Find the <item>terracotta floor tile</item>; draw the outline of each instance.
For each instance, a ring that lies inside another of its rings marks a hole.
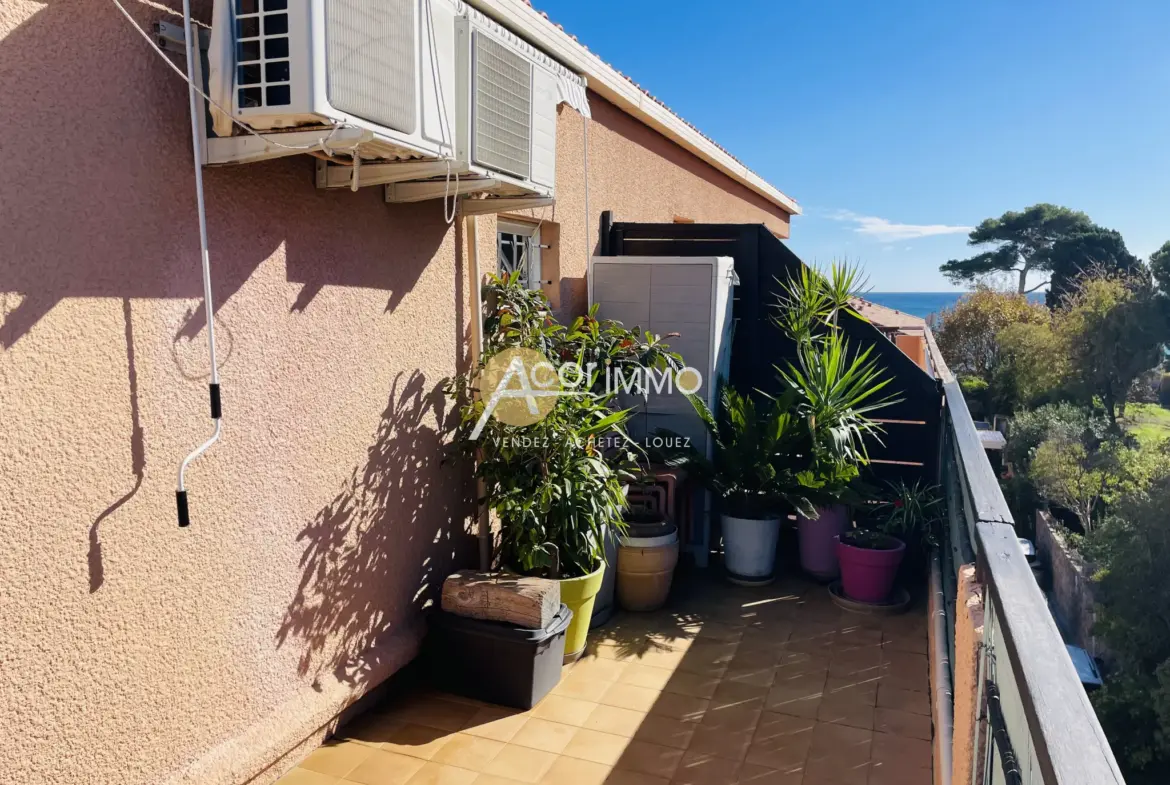
[[[806,759],[812,743],[813,730],[816,726],[815,720],[768,712],[761,717],[747,754],[747,761],[755,764],[786,773],[800,770]]]
[[[467,723],[462,732],[470,735],[479,736],[503,742],[509,741],[524,724],[528,717],[517,710],[498,707],[485,707],[478,710]]]
[[[485,771],[485,766],[506,746],[501,742],[464,734],[457,734],[448,740],[432,757],[433,761],[447,764],[479,772]]]
[[[874,647],[879,646],[883,641],[883,632],[880,626],[870,626],[863,624],[846,624],[838,627],[835,644],[838,647],[850,647],[865,646]]]
[[[697,636],[698,640],[711,640],[728,643],[738,643],[743,636],[743,629],[723,622],[712,621],[703,623],[698,631]]]
[[[876,705],[880,708],[889,708],[929,716],[931,712],[929,694],[924,692],[900,689],[889,684],[881,683],[878,688]]]
[[[711,698],[713,707],[740,705],[757,705],[762,708],[764,699],[770,691],[770,685],[748,684],[740,682],[730,681],[725,678],[718,685]]]
[[[362,785],[403,785],[422,769],[426,762],[420,759],[381,750],[372,750],[370,755],[345,776],[345,780]]]
[[[741,763],[712,755],[688,751],[683,756],[672,780],[675,785],[734,785],[738,782]]]
[[[803,769],[799,768],[788,772],[774,770],[766,767],[751,763],[745,762],[740,768],[738,775],[737,785],[800,785],[803,778]]]
[[[782,656],[781,663],[774,667],[772,687],[796,680],[827,677],[829,664],[828,658],[804,653],[790,653]]]
[[[596,657],[582,658],[577,662],[571,673],[584,678],[603,681],[617,681],[627,668],[631,667],[630,663]]]
[[[751,670],[758,668],[772,668],[776,665],[780,652],[778,645],[770,645],[766,648],[755,648],[745,649],[741,647],[736,652],[728,664],[728,670],[739,671]]]
[[[669,781],[668,779],[640,772],[636,772],[618,769],[614,769],[608,775],[605,780],[605,785],[668,785]]]
[[[626,748],[631,742],[631,738],[585,729],[579,729],[565,748],[562,754],[566,756],[612,766],[616,765]]]
[[[539,782],[557,758],[556,754],[517,745],[509,744],[492,759],[483,769],[483,773],[515,780],[520,782],[533,783]]]
[[[579,728],[532,717],[527,719],[521,728],[512,738],[509,743],[528,747],[556,754],[560,754]]]
[[[824,698],[845,699],[860,703],[864,703],[872,706],[876,705],[879,680],[863,678],[846,678],[829,676],[826,681],[824,691]]]
[[[915,663],[895,662],[897,663],[882,663],[879,679],[881,683],[898,689],[925,692],[929,691],[928,670]]]
[[[556,759],[540,781],[548,785],[604,785],[612,770],[610,766],[562,756]],[[478,781],[475,785],[481,785]]]
[[[454,734],[450,732],[426,726],[411,724],[403,724],[387,736],[381,747],[384,750],[427,760],[432,759],[434,755]]]
[[[674,669],[678,668],[684,661],[690,657],[690,653],[699,643],[686,650],[672,650],[654,649],[646,651],[633,661],[643,665],[655,667]]]
[[[664,688],[667,684],[678,673],[672,670],[637,664],[630,664],[621,674],[618,681],[640,687],[660,690]]]
[[[883,649],[903,651],[927,655],[927,636],[910,633],[904,633],[885,631],[883,635]]]
[[[327,742],[313,752],[299,764],[299,767],[311,771],[336,777],[344,777],[377,750],[364,744],[350,741]]]
[[[675,772],[683,755],[683,751],[676,748],[639,741],[631,741],[619,760],[616,768],[667,778],[671,778]]]
[[[700,641],[691,646],[680,660],[676,664],[678,670],[707,675],[717,675],[721,676],[734,657],[737,647],[736,643],[724,643],[708,641]]]
[[[923,768],[880,762],[873,762],[870,766],[869,777],[866,785],[933,785],[933,771],[929,768]]]
[[[932,744],[928,741],[880,732],[874,732],[871,753],[872,761],[912,768],[930,768],[932,764]]]
[[[634,736],[646,717],[646,713],[607,705],[597,705],[581,726],[586,729],[604,732],[629,738]]]
[[[407,785],[470,785],[479,775],[475,772],[447,765],[427,761],[422,768],[407,781]]]
[[[552,691],[551,694],[586,700],[594,701],[616,682],[592,678],[587,674],[573,673],[568,677],[561,680]]]
[[[732,704],[724,706],[712,706],[708,708],[700,721],[702,726],[730,731],[750,731],[755,729],[764,710],[753,704],[745,705]]]
[[[660,691],[619,682],[611,684],[597,700],[599,703],[642,712],[648,712],[659,699]]]
[[[873,731],[875,710],[871,704],[856,701],[848,698],[834,697],[826,695],[821,701],[818,707],[817,720],[823,722],[840,724]]]
[[[337,740],[347,740],[361,743],[376,747],[380,746],[385,740],[403,725],[403,720],[388,714],[371,712],[340,728],[333,738]]]
[[[684,749],[688,746],[697,726],[692,722],[688,722],[654,714],[648,714],[644,718],[633,736],[634,739],[677,748]]]
[[[723,681],[766,688],[771,686],[775,677],[776,669],[774,665],[745,668],[736,667],[736,662],[734,659],[723,677]]]
[[[710,705],[710,700],[664,692],[660,694],[654,705],[650,708],[650,713],[666,716],[686,721],[699,722]]]
[[[598,704],[593,702],[556,695],[550,695],[545,698],[532,710],[531,715],[539,718],[570,725],[581,727]]]
[[[278,785],[333,785],[338,781],[337,777],[316,772],[298,767],[289,771],[278,780]]]
[[[700,698],[711,698],[720,683],[719,677],[675,670],[664,686],[658,689],[668,692]]]
[[[824,693],[825,676],[806,676],[802,678],[776,682],[768,692],[765,702],[765,709],[769,711],[781,712],[798,716],[815,718],[822,697]]]
[[[700,725],[696,730],[687,749],[692,753],[712,755],[730,760],[739,761],[743,760],[752,741],[754,730],[740,731],[732,731],[707,727]]]
[[[474,781],[472,785],[524,785],[517,781],[506,778],[480,773]]]
[[[932,722],[931,717],[890,708],[876,708],[874,719],[874,729],[884,733],[930,741],[933,737],[932,730]]]
[[[869,762],[871,756],[872,730],[837,724],[818,722],[813,729],[809,760],[823,758],[845,763],[851,767],[855,764],[861,765]]]
[[[806,764],[801,785],[867,785],[869,773],[869,767],[867,763],[853,763],[832,758],[827,756],[818,757],[811,754]]]
[[[452,731],[457,731],[463,728],[478,709],[472,705],[430,695],[413,698],[387,712],[391,716],[402,721]]]

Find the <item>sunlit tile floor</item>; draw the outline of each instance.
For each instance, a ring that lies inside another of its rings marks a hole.
[[[792,577],[766,588],[736,588],[707,576],[682,581],[666,609],[650,614],[621,614],[591,635],[586,657],[566,668],[556,689],[531,711],[521,712],[427,691],[390,701],[351,724],[279,781],[285,785],[602,785],[626,785],[929,785],[932,778],[925,611],[917,609],[893,618],[861,617],[836,608],[824,588]]]

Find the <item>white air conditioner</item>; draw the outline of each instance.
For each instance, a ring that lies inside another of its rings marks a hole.
[[[346,125],[372,133],[374,141],[362,144],[362,156],[393,159],[451,158],[453,154],[456,119],[456,20],[464,6],[457,0],[216,0],[215,25],[230,25],[230,37],[221,29],[212,33],[210,93],[237,120],[260,132]],[[232,134],[230,119],[213,110],[214,129],[220,137]]]
[[[544,54],[475,10],[468,7],[456,23],[457,106],[456,157],[470,168],[515,187],[516,191],[551,196],[555,182],[555,165],[558,85],[557,66]]]

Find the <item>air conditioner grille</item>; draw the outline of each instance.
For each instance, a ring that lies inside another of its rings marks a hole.
[[[414,133],[417,125],[417,40],[415,10],[418,0],[326,0],[326,50],[329,100],[331,105],[344,112],[403,133]]]
[[[474,125],[473,158],[480,165],[520,177],[529,177],[531,168],[531,110],[532,106],[531,63],[521,55],[480,32],[474,34]]]
[[[236,46],[236,69],[237,105],[242,109],[264,107],[288,106],[291,102],[291,91],[289,53],[289,29],[288,0],[235,0]]]

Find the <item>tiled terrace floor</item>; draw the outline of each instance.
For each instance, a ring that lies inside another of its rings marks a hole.
[[[653,614],[622,614],[592,635],[587,655],[565,670],[557,689],[530,712],[519,712],[428,691],[386,704],[347,727],[280,781],[285,785],[513,785],[517,783],[560,785],[668,785],[928,785],[931,781],[931,721],[929,715],[926,619],[922,610],[884,619],[855,616],[833,606],[824,588],[794,578],[768,588],[743,589],[700,577],[677,589],[669,607]]]

